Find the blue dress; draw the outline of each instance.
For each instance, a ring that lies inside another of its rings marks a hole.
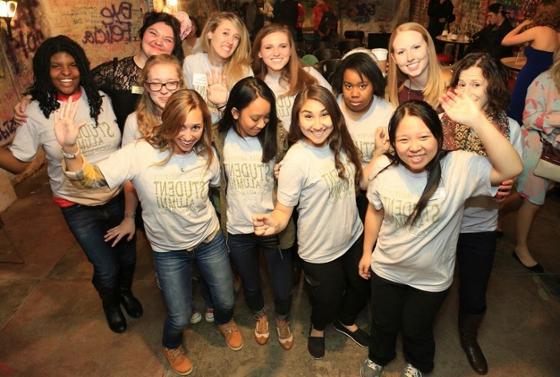
[[[550,68],[553,62],[553,52],[538,50],[528,46],[524,51],[527,61],[525,65],[518,74],[509,107],[507,111],[508,116],[516,120],[521,125],[527,90],[532,81],[540,74]]]

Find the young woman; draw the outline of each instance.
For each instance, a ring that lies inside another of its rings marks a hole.
[[[524,169],[517,183],[517,189],[523,200],[522,204],[517,215],[516,230],[516,245],[513,254],[523,266],[533,272],[541,273],[545,270],[531,255],[528,245],[528,238],[533,221],[539,208],[544,204],[547,191],[553,186],[554,182],[536,175],[534,171],[542,153],[543,141],[550,143],[555,149],[560,149],[560,60],[557,52],[556,60],[551,69],[538,76],[529,87],[526,100],[522,133],[524,137],[523,154]]]
[[[398,332],[402,331],[404,352],[407,363],[403,375],[417,377],[432,370],[435,347],[433,336],[434,320],[452,282],[457,241],[465,200],[471,196],[484,195],[491,196],[497,192],[491,187],[520,173],[521,165],[519,157],[511,145],[490,122],[470,97],[449,92],[440,102],[450,118],[473,129],[482,141],[489,159],[461,151],[447,153],[442,151],[443,135],[441,123],[435,110],[425,102],[410,101],[398,106],[389,124],[390,143],[396,152],[394,157],[381,156],[368,189],[369,204],[365,222],[363,256],[359,263],[360,276],[371,279],[372,317],[369,357],[362,365],[361,376],[381,376],[383,367],[395,357],[395,345]]]
[[[361,237],[363,226],[358,214],[355,196],[357,184],[361,178],[360,160],[357,151],[345,125],[344,119],[333,95],[327,89],[313,84],[298,94],[294,104],[289,140],[293,144],[283,160],[279,175],[277,202],[272,213],[254,215],[253,220],[255,234],[265,236],[276,234],[285,229],[296,205],[299,216],[297,224],[298,238],[298,253],[302,260],[305,279],[311,288],[310,299],[312,308],[310,332],[308,339],[308,351],[315,359],[323,358],[325,350],[324,330],[330,322],[336,321],[335,326],[359,344],[366,347],[369,335],[355,325],[356,317],[363,307],[367,294],[367,282],[358,276],[356,266],[360,258]]]
[[[386,84],[383,75],[372,56],[362,52],[356,52],[345,57],[335,71],[333,83],[334,90],[337,95],[337,101],[344,116],[347,127],[360,153],[362,167],[367,166],[374,156],[375,142],[375,135],[382,130],[386,133],[390,119],[394,111],[394,106],[384,99],[385,88]],[[387,150],[381,148],[381,154]]]
[[[230,90],[236,82],[245,77],[252,76],[250,64],[250,43],[247,29],[236,14],[228,12],[219,12],[210,16],[202,31],[202,52],[196,53],[185,58],[183,65],[183,70],[187,88],[196,90],[207,103],[211,112],[213,122],[218,122],[221,112],[227,101]]]
[[[276,187],[273,166],[281,160],[287,147],[286,133],[279,125],[275,110],[274,94],[262,80],[251,77],[241,80],[233,87],[222,118],[218,124],[217,131],[214,141],[222,166],[222,181],[220,187],[221,220],[223,229],[227,229],[227,242],[231,259],[242,279],[245,299],[256,320],[254,335],[257,343],[263,345],[269,340],[268,320],[265,310],[259,270],[259,248],[263,254],[267,263],[274,299],[278,340],[283,349],[289,350],[293,345],[293,337],[288,322],[292,297],[292,276],[291,271],[292,253],[286,250],[292,246],[294,241],[293,229],[278,236],[259,237],[255,235],[251,217],[253,213],[265,213],[273,211]]]
[[[527,19],[519,24],[504,37],[502,41],[502,45],[507,46],[512,46],[526,43],[530,44],[524,50],[524,54],[527,58],[527,62],[518,74],[508,111],[508,115],[521,124],[523,111],[528,87],[535,78],[541,73],[548,69],[553,63],[553,52],[560,47],[560,10],[558,5],[555,1],[549,0],[545,0],[539,6],[536,14],[534,20]]]
[[[79,181],[86,187],[115,187],[130,179],[133,183],[143,208],[142,214],[147,237],[153,250],[153,257],[158,278],[167,308],[167,313],[163,333],[163,352],[175,372],[184,375],[192,372],[192,362],[185,356],[182,346],[184,329],[191,319],[192,285],[192,266],[196,263],[208,285],[215,308],[215,321],[229,348],[236,350],[243,348],[243,339],[232,317],[234,303],[232,275],[226,248],[215,211],[208,197],[209,186],[219,185],[219,164],[211,146],[210,116],[206,105],[198,93],[182,88],[170,97],[162,114],[162,123],[157,135],[149,141],[144,139],[128,145],[94,165],[85,160],[76,144],[76,137],[80,128],[73,120],[76,109],[73,103],[63,107],[54,120],[57,139],[66,155],[65,160],[68,176]]]
[[[409,100],[424,100],[436,109],[440,106],[439,99],[446,89],[450,78],[449,72],[442,69],[437,59],[433,41],[426,29],[418,23],[410,22],[399,25],[393,32],[389,42],[390,55],[387,79],[387,98],[395,107]]]
[[[133,295],[131,289],[136,260],[135,239],[122,240],[111,247],[103,237],[123,220],[124,212],[120,186],[116,185],[110,189],[102,188],[86,193],[76,188],[64,176],[61,162],[63,157],[55,137],[52,125],[53,113],[65,102],[72,98],[79,111],[77,121],[83,124],[76,141],[85,156],[93,162],[100,161],[119,148],[121,139],[119,129],[108,97],[96,89],[89,67],[89,62],[83,50],[77,43],[65,36],[58,36],[44,41],[35,54],[33,61],[34,82],[28,91],[32,99],[26,110],[26,120],[18,130],[9,149],[0,148],[0,167],[15,173],[22,173],[41,147],[46,153],[49,180],[55,204],[59,206],[71,231],[93,266],[93,284],[101,297],[108,325],[115,332],[121,333],[126,330],[126,320],[120,309],[121,302],[131,318],[139,318],[143,312],[141,304]]]
[[[331,86],[318,71],[311,67],[303,67],[297,55],[295,43],[288,27],[284,25],[270,24],[262,28],[256,36],[253,45],[252,53],[253,65],[252,65],[255,76],[265,81],[276,95],[276,112],[284,128],[289,131],[294,100],[297,94],[309,85],[318,84],[330,90]]]
[[[96,85],[110,97],[119,127],[122,133],[126,117],[134,111],[143,89],[139,83],[139,79],[146,61],[151,55],[166,54],[173,54],[181,63],[184,57],[181,45],[179,22],[176,18],[166,13],[150,12],[145,14],[143,24],[139,31],[140,48],[134,56],[129,56],[119,60],[116,58],[111,61],[103,63],[92,70],[93,75]],[[24,119],[26,102],[25,98],[15,107],[16,119]]]
[[[487,361],[477,342],[477,331],[486,311],[486,291],[492,268],[496,249],[496,232],[499,204],[495,198],[485,197],[470,198],[466,203],[457,246],[457,261],[459,268],[459,329],[461,344],[473,369],[480,374],[486,374],[488,370]],[[499,132],[507,138],[521,156],[522,150],[520,128],[516,121],[508,117],[505,111],[509,100],[509,94],[507,86],[507,73],[488,53],[474,53],[466,56],[455,66],[450,86],[458,92],[468,96],[481,108],[485,115]],[[474,131],[466,125],[454,121],[445,113],[442,118],[444,137],[444,149],[453,150],[460,149],[486,157],[486,150],[480,139]],[[511,180],[502,183],[500,188],[509,192],[513,184]]]

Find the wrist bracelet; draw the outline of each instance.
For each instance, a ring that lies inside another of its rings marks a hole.
[[[124,215],[125,218],[133,218],[131,219],[135,218],[136,213],[134,212],[136,211],[131,211],[133,212],[125,212]]]
[[[62,154],[65,159],[75,159],[80,152],[79,146],[78,149],[77,148],[76,152],[72,153],[65,152],[64,149],[61,149]]]

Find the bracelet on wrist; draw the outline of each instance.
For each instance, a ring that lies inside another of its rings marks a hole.
[[[62,154],[65,159],[75,159],[78,155],[80,152],[80,150],[78,146],[76,151],[72,153],[73,152],[65,152],[63,148],[61,150]]]
[[[125,212],[124,214],[124,218],[129,218],[134,219],[136,214],[135,211],[131,211],[133,212]]]

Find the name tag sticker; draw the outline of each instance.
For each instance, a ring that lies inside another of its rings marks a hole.
[[[207,78],[206,74],[195,73],[193,76],[193,86],[197,87],[203,87],[207,85]]]
[[[134,94],[142,94],[144,90],[143,91],[143,87],[137,85],[133,85],[131,88],[131,92]]]

